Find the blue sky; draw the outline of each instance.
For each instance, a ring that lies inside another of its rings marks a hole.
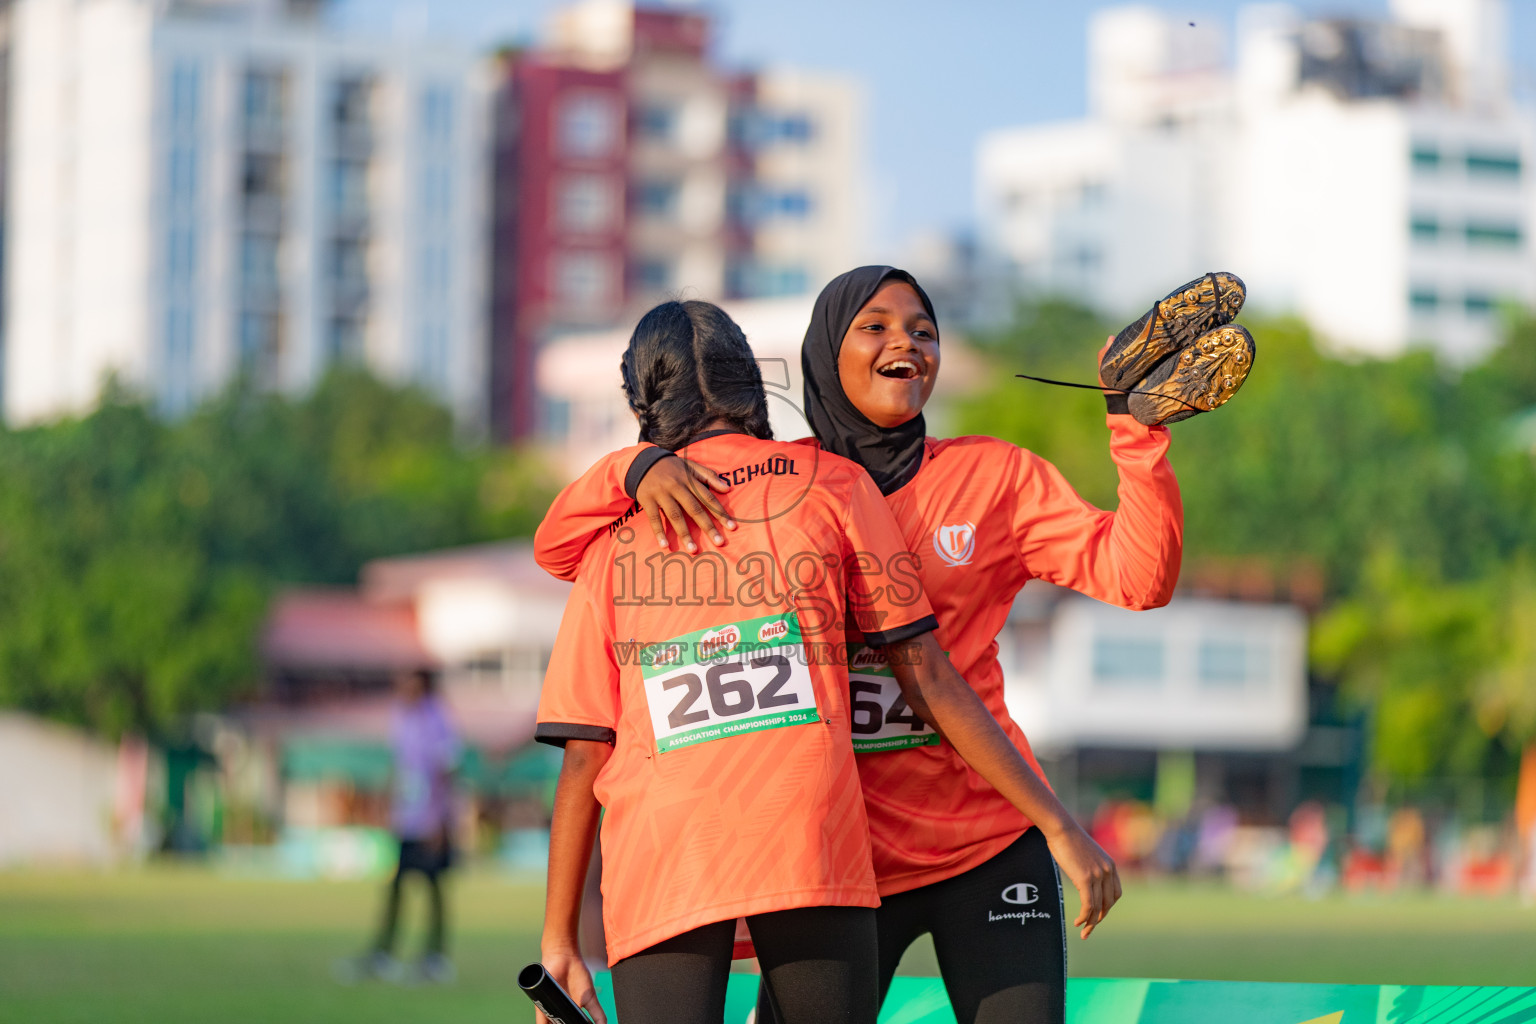
[[[971,220],[973,150],[980,135],[993,128],[1082,115],[1086,104],[1085,53],[1089,13],[1112,3],[1030,0],[719,0],[703,7],[718,14],[718,49],[725,62],[749,66],[784,64],[845,74],[863,83],[868,119],[866,164],[869,169],[874,257],[899,258],[903,241],[918,232],[962,228]],[[382,31],[431,31],[485,45],[535,38],[547,12],[561,4],[554,0],[338,0],[339,16],[346,24]],[[1510,0],[1511,61],[1526,98],[1536,98],[1536,0]],[[1155,1],[1151,4],[1192,20],[1217,19],[1230,31],[1239,0]],[[1387,0],[1304,0],[1293,5],[1309,13],[1385,12]]]

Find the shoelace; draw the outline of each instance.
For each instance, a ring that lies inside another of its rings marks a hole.
[[[1051,385],[1091,390],[1128,394],[1138,394],[1169,399],[1177,402],[1199,412],[1209,411],[1194,404],[1172,395],[1168,395],[1157,392],[1134,389],[1118,389],[1105,386],[1062,381],[1023,374],[1014,374],[1015,377]]]

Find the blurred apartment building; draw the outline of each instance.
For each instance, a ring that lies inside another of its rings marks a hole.
[[[88,410],[109,374],[148,395],[168,414],[180,413],[243,373],[261,387],[305,390],[335,361],[360,361],[387,378],[418,382],[441,398],[470,430],[485,423],[485,179],[487,89],[473,52],[416,40],[370,40],[327,30],[322,0],[17,0],[11,9],[6,308],[5,413],[15,423]]]
[[[988,245],[1010,263],[1023,286],[1068,294],[1116,314],[1137,313],[1180,281],[1212,269],[1232,269],[1246,279],[1253,308],[1299,313],[1334,344],[1385,355],[1424,344],[1455,363],[1473,360],[1498,341],[1500,302],[1536,303],[1536,115],[1515,103],[1509,82],[1504,0],[1392,0],[1390,19],[1346,18],[1306,20],[1284,5],[1251,6],[1239,12],[1235,67],[1228,64],[1221,28],[1138,6],[1096,14],[1090,26],[1088,119],[995,132],[981,142],[978,155],[978,214]]]
[[[788,71],[739,72],[721,67],[712,57],[710,16],[696,9],[635,6],[623,0],[590,0],[556,12],[539,48],[501,55],[496,98],[493,209],[492,329],[493,423],[504,439],[566,433],[567,406],[540,399],[536,367],[540,346],[561,333],[614,327],[668,296],[708,299],[764,298],[805,293],[853,263],[861,227],[858,176],[859,100],[854,86],[841,79]],[[605,364],[590,371],[610,378],[615,367]]]

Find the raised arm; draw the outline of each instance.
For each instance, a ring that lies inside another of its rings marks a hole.
[[[540,566],[558,578],[569,580],[575,577],[587,547],[626,513],[643,509],[661,548],[669,547],[665,525],[669,522],[687,551],[696,550],[689,525],[690,519],[718,545],[724,543],[716,521],[734,530],[735,524],[709,488],[726,492],[730,485],[701,465],[682,459],[655,445],[642,444],[619,450],[603,458],[557,496],[534,536],[535,556]]]
[[[1114,861],[1089,837],[1025,760],[975,692],[952,665],[931,631],[884,648],[908,705],[943,736],[964,761],[1012,803],[1041,830],[1058,865],[1080,893],[1081,909],[1074,923],[1085,940],[1123,894]]]
[[[1166,605],[1177,581],[1182,554],[1183,511],[1177,481],[1166,457],[1169,444],[1168,428],[1144,426],[1127,413],[1111,411],[1106,417],[1110,432],[1110,452],[1119,473],[1118,508],[1114,511],[1100,510],[1083,499],[1052,464],[1031,452],[1021,449],[1015,480],[1013,526],[1022,565],[1030,575],[1078,591],[1105,602],[1138,610]]]

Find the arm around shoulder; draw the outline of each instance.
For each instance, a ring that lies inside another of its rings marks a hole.
[[[641,444],[622,449],[603,457],[579,478],[564,488],[551,504],[534,537],[534,554],[539,565],[556,578],[569,581],[575,578],[588,545],[605,533],[609,525],[634,505],[634,498],[625,491],[625,483],[632,466],[651,451],[666,452],[653,445]]]

